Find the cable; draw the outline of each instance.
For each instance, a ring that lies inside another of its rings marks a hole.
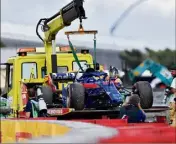
[[[43,18],[39,20],[36,27],[36,33],[38,37],[43,41],[41,42],[44,42],[43,38],[41,36],[38,31],[40,25],[42,25],[42,32],[43,30],[43,26],[45,26],[41,24],[42,21],[46,21],[48,19],[45,18]]]

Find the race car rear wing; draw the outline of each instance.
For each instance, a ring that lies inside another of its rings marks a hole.
[[[50,76],[53,81],[53,82],[57,83],[58,82],[65,82],[74,81],[76,76],[76,73],[72,72],[68,73],[70,72],[66,73],[51,73]]]

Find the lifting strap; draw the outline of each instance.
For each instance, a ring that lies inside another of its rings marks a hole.
[[[32,108],[32,112],[33,118],[37,118],[38,116],[38,110],[36,105],[34,105],[36,104],[31,101]]]
[[[83,68],[82,68],[78,58],[75,51],[73,46],[70,40],[68,34],[67,36],[69,45],[72,51],[73,55],[73,56],[75,60],[82,72],[84,71]]]
[[[94,33],[94,66],[96,66],[96,35]]]

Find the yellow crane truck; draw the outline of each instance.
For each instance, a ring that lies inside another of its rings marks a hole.
[[[71,22],[78,18],[79,18],[80,22],[80,27],[79,31],[74,31],[66,32],[67,37],[72,34],[92,34],[96,35],[97,31],[84,31],[82,25],[82,19],[86,19],[85,12],[83,6],[83,0],[74,0],[64,7],[57,13],[53,17],[40,19],[38,23],[36,28],[36,32],[38,36],[42,41],[44,45],[44,48],[39,48],[35,47],[31,48],[19,48],[17,52],[18,56],[10,57],[6,63],[0,65],[6,65],[6,76],[5,93],[1,96],[6,98],[10,101],[10,105],[12,109],[12,117],[18,117],[23,111],[26,105],[28,99],[27,96],[27,90],[32,87],[36,85],[43,85],[46,81],[46,77],[48,82],[48,77],[52,73],[60,73],[58,72],[65,73],[70,72],[77,71],[81,68],[82,69],[86,68],[89,63],[89,67],[99,69],[99,64],[94,61],[92,56],[87,49],[81,51],[77,54],[69,39],[69,46],[60,47],[56,47],[55,39],[58,32],[65,27],[71,25]],[[41,37],[38,31],[39,25],[42,25],[42,30],[44,33],[44,38]],[[62,89],[61,83],[60,85],[59,83],[57,89]],[[69,112],[71,109],[67,108],[65,112]],[[95,43],[96,39],[94,39],[94,47]]]
[[[10,106],[12,110],[10,116],[20,118],[24,116],[24,109],[28,100],[28,89],[33,88],[35,89],[35,96],[38,101],[37,101],[39,112],[43,112],[50,116],[56,116],[60,119],[87,118],[97,118],[105,116],[108,116],[117,118],[118,116],[119,110],[113,110],[115,109],[107,110],[79,110],[73,111],[77,108],[70,107],[70,96],[69,92],[74,91],[72,86],[67,88],[68,95],[64,101],[64,106],[58,101],[62,100],[62,94],[64,97],[64,85],[74,82],[75,79],[78,73],[84,72],[88,70],[100,70],[101,66],[97,63],[96,58],[96,37],[97,31],[93,30],[85,31],[82,25],[82,19],[86,19],[86,17],[83,5],[83,0],[74,0],[64,7],[56,14],[49,18],[44,18],[40,19],[38,23],[36,28],[36,32],[38,36],[42,41],[44,45],[44,48],[21,48],[17,50],[18,56],[12,57],[8,59],[7,63],[1,64],[6,66],[6,76],[5,93],[0,96],[6,98],[7,98]],[[94,58],[89,54],[88,50],[81,50],[81,52],[77,53],[72,44],[70,40],[70,35],[75,35],[94,34]],[[80,26],[78,31],[71,31],[65,32],[68,39],[69,46],[63,47],[56,47],[55,37],[58,32],[65,27],[71,25],[71,22],[79,18],[80,22]],[[56,82],[53,80],[53,76],[59,73],[65,74],[60,80]],[[38,31],[39,26],[41,26],[44,33],[44,38],[42,38]],[[74,103],[79,104],[79,102],[74,96]],[[149,111],[158,111],[158,109],[154,110],[149,109]],[[77,93],[81,91],[77,89]],[[65,76],[67,77],[64,81]]]

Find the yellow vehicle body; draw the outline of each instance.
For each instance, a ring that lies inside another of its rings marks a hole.
[[[6,89],[8,98],[12,101],[11,106],[13,110],[14,114],[15,114],[17,110],[19,111],[23,111],[24,105],[23,107],[22,101],[21,86],[21,82],[28,84],[34,84],[32,85],[39,84],[43,84],[45,75],[44,70],[43,70],[46,65],[46,57],[45,53],[29,52],[26,55],[22,56],[18,56],[12,57],[8,59],[7,64],[10,64],[11,68],[9,74],[7,74],[7,78]],[[75,61],[72,53],[64,52],[58,52],[57,55],[57,64],[58,72],[69,72],[78,71],[79,69],[76,62]],[[91,54],[87,53],[88,54],[78,53],[77,54],[79,60],[83,67],[84,67],[85,63],[89,64],[93,64],[93,59]],[[62,84],[59,84],[59,89],[62,89]],[[31,77],[31,72],[32,72],[34,77]],[[90,65],[91,68],[94,65]],[[8,75],[9,75],[10,78],[8,78]]]

